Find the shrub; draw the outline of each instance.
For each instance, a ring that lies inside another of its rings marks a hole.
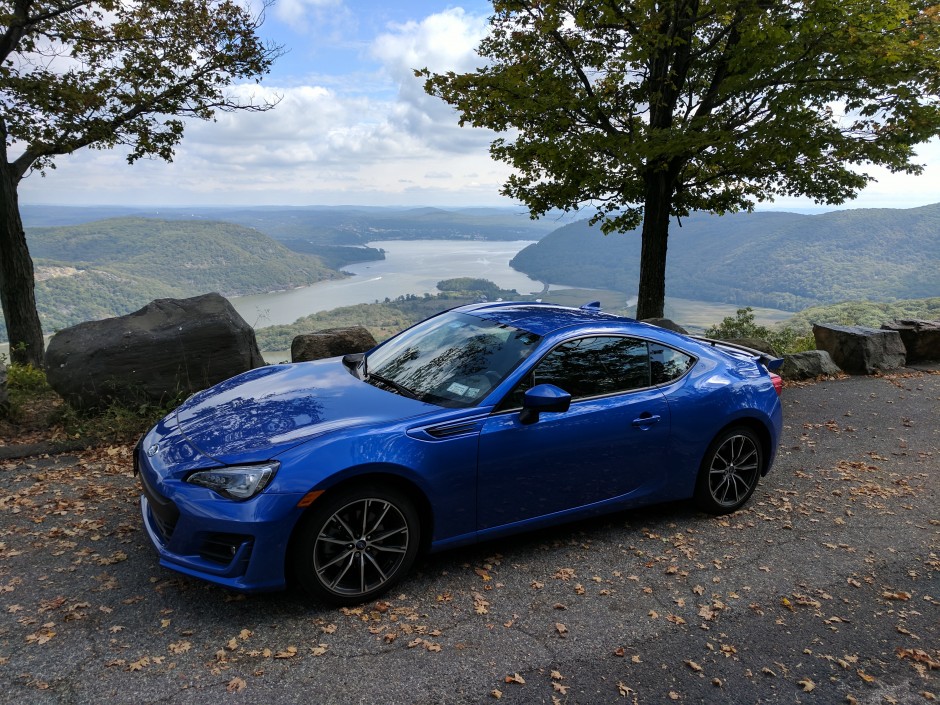
[[[738,309],[735,316],[724,318],[720,324],[708,328],[705,332],[706,337],[719,339],[748,338],[754,338],[766,341],[780,354],[793,353],[814,349],[815,342],[811,334],[799,334],[791,328],[787,327],[772,329],[755,323],[753,309],[748,307]]]

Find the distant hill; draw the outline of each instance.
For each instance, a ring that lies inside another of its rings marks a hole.
[[[81,207],[24,205],[21,210],[26,228],[84,223],[117,216],[168,220],[225,221],[256,229],[277,240],[298,240],[321,245],[363,245],[370,241],[401,239],[522,240],[537,240],[571,218],[559,215],[549,216],[537,221],[531,219],[523,207],[488,208],[405,208],[348,206],[334,207],[215,207],[147,208],[96,206]]]
[[[296,253],[256,230],[229,223],[201,221],[172,221],[125,217],[64,227],[27,229],[27,242],[35,263],[37,307],[46,333],[83,321],[128,313],[141,307],[154,298],[190,296],[215,291],[227,296],[260,293],[302,286],[340,276],[316,257]]]
[[[882,300],[926,298],[940,294],[940,204],[911,209],[867,209],[836,211],[818,215],[771,212],[742,213],[717,216],[699,213],[670,226],[666,289],[668,296],[797,311],[809,306],[849,300]],[[581,221],[562,227],[518,253],[510,265],[536,279],[561,284],[602,287],[635,293],[639,276],[640,232],[605,235]]]

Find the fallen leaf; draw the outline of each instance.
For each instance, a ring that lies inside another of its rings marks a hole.
[[[810,678],[806,678],[799,681],[798,682],[804,692],[810,692],[816,688],[815,684]]]
[[[226,689],[229,693],[240,692],[246,688],[247,684],[245,680],[241,678],[236,676],[227,684]]]
[[[297,647],[293,646],[288,646],[286,649],[275,653],[274,658],[279,659],[289,659],[295,657],[297,654]]]
[[[186,652],[191,649],[191,642],[184,640],[180,641],[169,644],[168,649],[171,653],[176,654],[181,654]]]
[[[503,680],[507,683],[516,683],[522,685],[526,682],[522,676],[516,672],[512,676],[507,675]]]
[[[887,600],[907,601],[911,599],[911,593],[906,592],[902,591],[886,591],[882,593],[882,597]]]
[[[701,666],[695,662],[690,660],[685,661],[685,663],[692,671],[696,672],[700,672],[703,670]]]

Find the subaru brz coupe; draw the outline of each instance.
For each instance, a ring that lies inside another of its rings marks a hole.
[[[244,592],[282,589],[291,574],[312,596],[341,606],[360,603],[380,595],[402,579],[422,551],[434,551],[647,504],[690,498],[707,513],[731,513],[744,505],[772,464],[781,428],[780,378],[771,372],[781,362],[749,349],[687,336],[601,311],[596,302],[577,309],[547,304],[498,302],[464,306],[430,317],[363,354],[254,369],[194,395],[141,438],[133,459],[142,484],[143,523],[164,567]]]

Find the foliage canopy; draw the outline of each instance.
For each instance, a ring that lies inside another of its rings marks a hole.
[[[745,209],[776,196],[806,195],[821,203],[842,203],[873,179],[857,165],[880,164],[892,171],[919,173],[912,148],[940,132],[938,6],[931,0],[631,0],[495,0],[489,33],[478,48],[487,65],[468,74],[418,72],[426,78],[426,90],[457,108],[461,124],[490,128],[502,134],[491,144],[491,155],[515,167],[502,192],[525,203],[534,215],[592,204],[604,233],[630,230],[644,223],[638,316],[662,315],[668,221],[698,211],[721,213]]]
[[[0,0],[0,234],[0,297],[16,362],[42,364],[42,335],[34,297],[34,275],[20,217],[17,192],[20,181],[33,170],[54,167],[54,158],[89,146],[97,149],[125,146],[129,163],[146,156],[170,160],[184,132],[186,118],[209,120],[219,111],[269,109],[274,103],[256,101],[248,94],[230,89],[237,81],[262,77],[282,50],[263,43],[255,34],[263,19],[234,0]]]

